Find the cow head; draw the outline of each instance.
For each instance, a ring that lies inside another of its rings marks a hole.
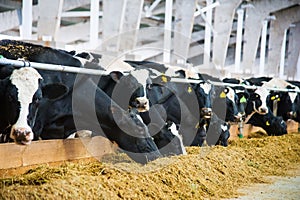
[[[241,119],[245,118],[246,113],[245,112],[245,108],[246,110],[247,103],[249,99],[249,95],[248,91],[243,87],[239,86],[233,88],[237,97],[237,103],[236,101],[238,112],[238,116],[242,117]]]
[[[32,130],[34,123],[37,110],[38,103],[42,96],[40,87],[39,82],[42,78],[38,72],[34,69],[29,67],[25,67],[23,68],[14,70],[11,75],[6,86],[6,93],[5,98],[6,111],[8,118],[8,122],[11,127],[10,137],[18,144],[29,144],[33,140],[34,136]]]
[[[115,72],[111,72],[111,74],[110,74],[112,78],[116,83],[114,88],[113,89],[112,97],[116,103],[118,103],[122,108],[131,107],[137,108],[139,112],[144,112],[149,110],[149,101],[147,97],[146,96],[146,88],[149,81],[149,74],[147,70],[133,70],[128,74],[119,76],[120,73]]]
[[[211,100],[212,96],[212,92],[213,86],[209,83],[205,82],[201,82],[198,84],[196,84],[192,87],[194,87],[194,90],[197,96],[198,101],[200,110],[200,117],[203,118],[210,118],[212,113],[212,102]]]
[[[246,114],[248,115],[252,113],[253,112],[263,115],[267,114],[269,112],[269,108],[267,106],[267,98],[269,94],[269,92],[265,87],[261,87],[250,93],[249,101],[246,108]]]

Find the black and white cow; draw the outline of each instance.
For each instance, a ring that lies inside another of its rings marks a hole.
[[[83,75],[77,76],[70,73],[66,73],[40,70],[37,72],[31,68],[23,68],[21,69],[12,70],[10,75],[5,77],[1,77],[1,97],[1,122],[1,134],[9,132],[12,138],[19,143],[28,144],[33,138],[36,139],[40,137],[45,139],[54,138],[65,138],[70,134],[78,129],[86,129],[94,131],[94,134],[103,134],[111,140],[116,141],[120,148],[124,150],[135,160],[142,163],[158,158],[161,155],[151,137],[146,126],[138,118],[135,112],[128,113],[122,109],[114,102],[88,77]],[[65,65],[81,67],[81,62],[77,59],[62,51],[36,45],[15,41],[2,40],[0,43],[0,54],[11,59],[26,59],[30,61]],[[1,71],[6,71],[3,68],[11,69],[11,66],[1,66]],[[28,71],[29,76],[21,75],[24,70]],[[43,82],[39,86],[39,81],[42,76]],[[38,112],[34,109],[38,104]],[[6,139],[9,137],[1,135]],[[41,99],[41,93],[43,94],[43,98]],[[74,106],[74,102],[77,102],[76,106]],[[89,115],[94,112],[94,116]]]
[[[282,135],[287,133],[287,127],[282,117],[278,117],[274,115],[268,106],[267,103],[270,93],[268,89],[262,85],[262,86],[254,90],[248,90],[250,94],[250,96],[245,110],[247,118],[247,123],[252,124],[252,125],[261,127],[266,131],[268,135]]]
[[[211,98],[212,104],[212,111],[217,114],[217,116],[223,119],[227,122],[232,122],[239,121],[242,116],[239,112],[238,105],[238,97],[235,92],[235,90],[230,87],[225,86],[213,85],[212,92],[212,100]],[[214,77],[207,74],[201,74],[200,76],[202,80],[207,81],[221,82],[222,81],[218,78]]]

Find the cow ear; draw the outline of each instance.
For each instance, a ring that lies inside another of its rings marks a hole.
[[[179,70],[175,72],[177,73],[175,74],[178,74],[178,77],[181,78],[186,78],[186,72],[183,70]]]
[[[42,91],[43,97],[48,99],[55,100],[61,98],[68,93],[69,90],[67,86],[63,84],[59,83],[53,83],[55,84],[51,84],[45,85],[42,89]]]
[[[118,82],[121,78],[123,75],[121,72],[117,71],[114,71],[110,72],[110,75],[112,79],[116,82]]]

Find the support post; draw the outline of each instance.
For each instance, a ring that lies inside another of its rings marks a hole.
[[[236,41],[235,56],[235,73],[239,73],[240,72],[241,54],[242,42],[243,26],[244,14],[244,10],[242,9],[238,9],[237,12],[238,16],[237,27]]]
[[[122,25],[124,21],[124,15],[126,7],[126,4],[127,0],[103,0],[103,33],[102,40],[103,38],[102,49],[104,51],[116,52],[119,50],[120,42],[120,37],[119,33],[123,32],[122,31]]]
[[[166,0],[165,5],[165,17],[164,34],[164,45],[163,58],[163,62],[166,63],[170,63],[171,59],[171,41],[172,23],[172,14],[173,4],[173,0]]]
[[[214,27],[215,33],[214,31],[213,46],[213,63],[216,65],[217,69],[223,69],[225,63],[227,52],[230,36],[232,28],[232,25],[235,13],[235,9],[239,6],[242,1],[243,0],[219,0],[220,4],[220,6],[216,7],[214,17]]]
[[[22,39],[31,39],[32,33],[32,0],[23,0],[22,3],[22,23],[20,33]]]
[[[281,49],[280,63],[279,70],[279,78],[285,79],[284,78],[284,69],[285,59],[286,43],[286,36],[287,30],[286,28],[284,32],[283,39]]]
[[[136,46],[139,28],[141,19],[143,4],[144,4],[144,0],[130,0],[126,2],[126,6],[124,16],[124,20],[121,28],[122,32],[120,34],[120,47],[119,51],[122,52],[130,50],[133,50]]]
[[[210,10],[207,10],[206,15],[205,32],[204,50],[204,66],[208,66],[210,65],[210,61],[211,43],[211,33],[212,31],[210,26],[212,23],[212,9],[208,9]],[[211,0],[206,0],[206,5],[208,6],[212,4],[214,2]]]
[[[175,42],[173,44],[174,48],[174,52],[173,56],[172,61],[173,62],[184,65],[186,63],[188,56],[189,49],[192,30],[194,22],[194,15],[196,7],[196,0],[186,0],[184,1],[176,1],[175,5],[176,9],[175,17],[174,36],[174,40]]]
[[[297,64],[296,69],[296,73],[295,80],[300,80],[300,52],[299,52]]]
[[[288,77],[289,78],[293,79],[299,71],[300,74],[300,66],[298,66],[298,70],[299,69],[297,72],[297,64],[298,58],[300,51],[300,22],[293,24],[293,26],[290,26],[289,31],[289,39],[288,37],[289,43],[288,50],[287,54],[288,54],[286,69],[286,73]],[[300,80],[300,77],[298,77],[298,80]]]
[[[268,72],[275,72],[276,77],[277,76],[281,76],[285,73],[284,68],[284,61],[284,57],[282,56],[284,53],[282,48],[286,30],[289,29],[291,23],[298,22],[300,18],[300,6],[296,6],[291,8],[277,11],[273,13],[276,18],[276,20],[272,21],[270,26],[269,41],[268,65]]]
[[[39,1],[40,16],[37,24],[38,40],[52,41],[52,40],[56,41],[56,37],[60,26],[61,16],[63,4],[63,0],[42,0],[44,1]]]
[[[263,76],[264,75],[265,63],[265,58],[266,46],[267,30],[268,22],[269,21],[265,20],[264,19],[263,24],[261,35],[260,53],[260,55],[259,76]]]
[[[98,43],[98,34],[99,26],[98,28],[99,22],[99,0],[91,0],[90,9],[90,38],[89,43],[90,41],[90,47],[93,49],[97,47]]]

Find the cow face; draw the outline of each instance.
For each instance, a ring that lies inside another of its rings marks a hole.
[[[226,116],[225,120],[228,121],[239,121],[239,120],[241,117],[240,113],[238,111],[238,97],[235,92],[231,87],[226,87],[224,90],[224,91],[226,95],[226,107],[227,105],[226,112]]]
[[[113,79],[114,79],[116,83],[114,90],[112,94],[112,98],[123,108],[125,109],[129,105],[131,107],[137,108],[139,112],[144,112],[149,110],[149,102],[146,96],[146,87],[150,79],[149,78],[149,72],[146,70],[135,70],[130,72],[130,74],[117,77],[116,79],[116,75]],[[112,73],[111,76],[113,75]]]
[[[203,118],[210,118],[212,113],[212,103],[211,99],[212,93],[212,85],[208,83],[204,82],[202,82],[195,86],[197,87],[194,89],[197,96],[200,110],[200,117]]]
[[[38,103],[41,98],[41,90],[39,86],[39,80],[43,78],[40,75],[34,68],[25,67],[20,69],[14,70],[10,77],[10,82],[7,86],[6,91],[6,103],[5,101],[6,108],[6,112],[8,116],[8,122],[12,125],[11,129],[10,136],[16,143],[21,144],[29,144],[34,137],[33,133],[31,128],[33,127],[36,114],[37,108]]]
[[[249,99],[249,94],[247,90],[243,87],[235,87],[234,90],[237,97],[237,102],[238,116],[241,116],[243,120],[244,117],[245,119],[245,113],[246,115],[245,111],[247,104],[247,103]]]
[[[269,110],[267,106],[267,98],[269,94],[269,92],[266,88],[262,87],[260,87],[250,94],[250,96],[249,101],[247,105],[246,112],[247,114],[251,114],[253,112],[263,115],[267,114],[269,111]]]

